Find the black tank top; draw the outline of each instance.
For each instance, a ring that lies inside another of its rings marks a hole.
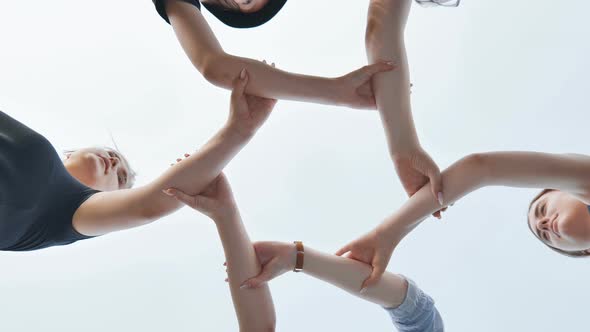
[[[52,246],[69,244],[82,239],[91,238],[75,231],[72,225],[72,217],[80,205],[91,196],[99,191],[86,187],[70,175],[56,151],[46,138],[0,111],[0,250],[11,251],[24,251],[40,249]]]

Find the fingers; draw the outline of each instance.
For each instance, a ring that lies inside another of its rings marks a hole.
[[[269,65],[274,68],[275,68],[275,64],[273,61],[272,64]],[[261,61],[265,64],[268,64],[266,60]]]
[[[446,211],[447,211],[448,207],[448,206],[441,209],[434,213],[433,212],[433,216],[437,218],[438,219],[442,219],[442,213]],[[451,205],[452,207],[452,204]]]
[[[241,98],[244,94],[248,81],[248,73],[246,69],[245,68],[240,72],[239,76],[234,79],[233,84],[232,99],[236,99]]]
[[[184,155],[185,159],[186,158],[190,157],[190,154],[186,153]],[[176,161],[178,163],[182,161],[182,159],[181,158],[177,158]],[[174,166],[176,164],[172,163],[171,162],[170,166]]]
[[[169,196],[173,197],[185,204],[190,206],[194,205],[195,199],[194,197],[187,194],[177,189],[173,188],[172,188],[167,189],[162,191]]]
[[[385,271],[385,264],[382,263],[380,258],[376,258],[373,263],[373,269],[371,275],[364,281],[362,286],[360,292],[363,293],[368,289],[366,288],[373,286],[378,282]]]
[[[257,276],[249,279],[244,282],[240,287],[240,289],[253,288],[257,288],[265,284],[273,278],[273,274],[271,268],[273,262],[276,262],[276,258],[267,263],[263,268],[262,272]]]
[[[351,246],[352,247],[350,244],[347,244],[347,245],[338,250],[334,255],[341,256],[346,253],[352,250]]]
[[[444,208],[443,183],[442,176],[438,167],[434,161],[425,153],[421,158],[422,162],[418,162],[418,169],[429,178],[430,185],[431,191],[436,201]],[[422,164],[422,166],[419,165]]]
[[[374,64],[368,65],[362,68],[362,71],[364,75],[364,79],[369,79],[374,75],[378,73],[390,71],[396,68],[396,66],[390,61],[385,61],[383,62],[379,62]]]
[[[430,180],[431,190],[431,191],[435,198],[441,206],[444,206],[443,185],[442,177],[439,170],[438,169],[431,171],[431,172],[428,176]]]

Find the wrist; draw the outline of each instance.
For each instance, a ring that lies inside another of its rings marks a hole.
[[[323,91],[323,97],[330,105],[341,106],[346,106],[349,104],[345,100],[345,93],[343,92],[345,89],[344,82],[340,76],[336,78],[324,78],[325,82],[324,83],[325,88]]]
[[[413,140],[405,140],[404,144],[393,145],[391,146],[390,153],[391,157],[394,162],[407,159],[407,158],[417,154],[418,151],[424,151],[418,139],[417,138]]]
[[[298,251],[295,243],[285,243],[285,251],[287,252],[288,262],[289,263],[287,267],[292,271],[295,269],[296,265],[297,257],[297,253]]]
[[[404,231],[400,226],[396,224],[395,219],[391,219],[385,221],[376,227],[375,231],[378,237],[387,240],[387,242],[399,243],[403,238],[406,235]]]
[[[254,135],[255,131],[242,128],[236,120],[229,119],[223,128],[223,135],[227,137],[232,140],[241,142],[245,141],[249,141]]]

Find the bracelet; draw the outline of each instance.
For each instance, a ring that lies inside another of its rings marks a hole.
[[[304,258],[304,247],[302,242],[300,241],[294,241],[295,246],[297,251],[296,256],[296,263],[293,271],[296,272],[300,272],[303,270]]]

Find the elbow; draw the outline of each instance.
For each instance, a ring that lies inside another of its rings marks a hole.
[[[466,168],[476,173],[480,179],[482,183],[486,182],[490,179],[491,175],[491,167],[490,156],[485,153],[473,153],[466,156],[463,160],[463,164],[464,162]]]
[[[228,64],[231,60],[231,56],[224,54],[216,54],[208,57],[198,66],[199,70],[205,79],[210,83],[216,86],[224,88],[230,88],[232,79],[227,69],[229,67]]]
[[[276,330],[276,316],[273,314],[268,317],[260,330],[260,331],[269,332],[275,332]]]
[[[387,39],[387,42],[397,46],[404,45],[404,26],[401,25],[393,31],[387,26],[390,25],[388,18],[384,17],[383,13],[378,14],[372,13],[368,18],[365,33],[365,46],[367,50],[379,50],[383,49],[383,44]]]

